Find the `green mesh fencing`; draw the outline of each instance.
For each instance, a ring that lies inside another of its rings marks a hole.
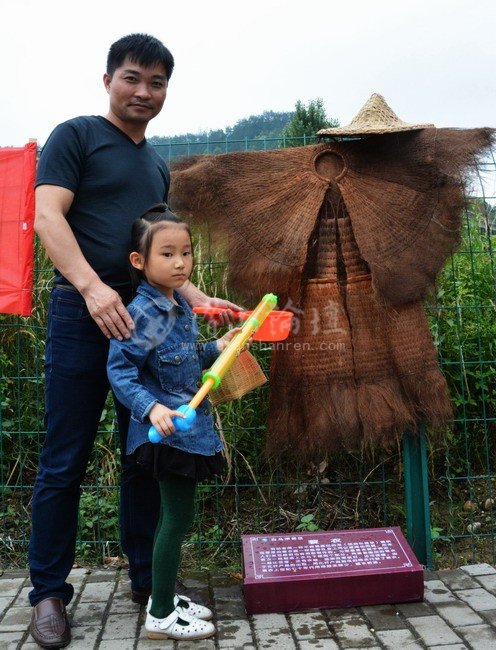
[[[441,443],[430,444],[427,431],[426,461],[422,465],[431,486],[426,504],[432,527],[423,532],[428,554],[435,566],[458,566],[466,562],[495,561],[495,528],[496,338],[496,211],[495,205],[496,167],[493,158],[482,166],[470,189],[471,203],[464,217],[463,243],[447,264],[427,307],[431,329],[456,408],[455,421]],[[406,501],[415,506],[419,501],[418,487],[405,480],[402,441],[393,452],[342,454],[322,459],[320,463],[291,470],[268,460],[263,454],[268,390],[267,384],[234,403],[219,406],[214,415],[225,442],[229,469],[224,479],[203,483],[198,491],[196,521],[184,545],[185,561],[200,567],[240,567],[240,535],[244,533],[372,527],[398,525],[405,529],[412,525],[405,508]],[[47,304],[52,274],[50,264],[37,242],[33,315],[29,318],[0,315],[1,404],[0,409],[0,562],[2,566],[25,565],[29,533],[30,501],[43,435],[43,361]],[[77,556],[79,562],[119,563],[121,554],[118,530],[119,451],[112,404],[110,398],[101,418],[99,433],[82,491]],[[233,298],[227,287],[225,262],[220,252],[212,249],[207,230],[196,232],[196,265],[193,279],[207,294]],[[168,160],[184,155],[242,150],[266,150],[282,146],[313,143],[315,139],[306,137],[299,142],[265,138],[255,140],[194,142],[157,146],[158,153]],[[261,344],[253,350],[265,370],[269,368],[270,348]],[[202,325],[202,337],[214,335]]]

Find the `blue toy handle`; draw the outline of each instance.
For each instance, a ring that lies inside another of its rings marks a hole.
[[[185,404],[175,409],[180,412],[185,416],[184,418],[174,417],[172,419],[174,426],[177,431],[188,431],[191,427],[196,418],[196,410],[188,404]],[[150,442],[155,444],[160,442],[163,438],[163,437],[155,427],[151,426],[148,432],[148,437]]]
[[[160,442],[163,438],[163,437],[159,432],[154,426],[150,426],[148,433],[148,438],[151,443],[155,444]]]

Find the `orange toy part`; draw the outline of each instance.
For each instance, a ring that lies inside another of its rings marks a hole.
[[[273,310],[267,317],[253,336],[253,340],[268,342],[272,342],[284,340],[288,337],[290,331],[293,314],[288,311],[279,311]],[[207,316],[214,317],[227,310],[225,308],[202,306],[200,307],[194,307],[193,310],[196,314]],[[245,321],[252,315],[253,311],[242,311],[235,312],[239,319]]]

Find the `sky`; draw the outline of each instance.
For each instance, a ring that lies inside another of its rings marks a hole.
[[[328,115],[347,125],[373,92],[381,93],[398,116],[405,121],[457,127],[496,126],[496,0],[303,0],[198,1],[184,0],[109,0],[73,2],[69,0],[0,0],[0,52],[4,67],[0,118],[0,146],[21,146],[34,137],[42,146],[55,125],[77,115],[106,114],[109,102],[102,81],[109,44],[131,32],[147,32],[162,40],[173,53],[176,63],[163,111],[148,126],[147,135],[176,135],[231,126],[243,118],[266,111],[292,111],[297,100],[322,98]]]

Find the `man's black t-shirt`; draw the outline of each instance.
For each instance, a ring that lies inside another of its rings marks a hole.
[[[145,139],[138,144],[105,118],[100,116],[85,116],[72,119],[56,127],[43,147],[37,169],[36,186],[48,184],[64,187],[74,192],[74,199],[66,218],[87,261],[105,283],[115,287],[122,287],[130,283],[128,261],[130,247],[132,222],[154,204],[167,201],[170,176],[165,162]],[[67,282],[56,270],[56,282]]]

